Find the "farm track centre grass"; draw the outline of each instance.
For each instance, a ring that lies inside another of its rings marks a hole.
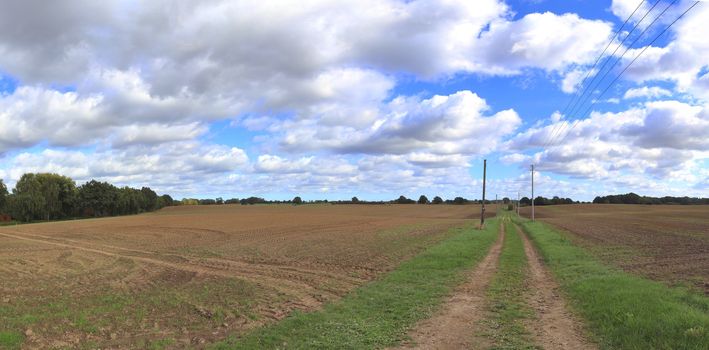
[[[527,304],[526,296],[526,280],[528,272],[528,265],[522,240],[510,220],[507,213],[501,216],[506,232],[503,249],[500,255],[499,266],[486,294],[488,307],[488,314],[484,323],[483,335],[490,339],[491,349],[537,349],[532,342],[529,333],[525,328],[525,321],[533,317],[533,312]]]
[[[683,288],[672,288],[663,284],[632,275],[602,264],[588,251],[573,244],[570,239],[544,223],[539,222],[524,221],[522,225],[538,248],[545,261],[566,293],[573,307],[587,321],[590,331],[601,347],[607,349],[709,349],[709,298],[691,292]]]
[[[43,223],[0,227],[0,348],[147,348],[163,346],[169,348],[199,347],[279,321],[295,310],[312,311],[385,274],[417,254],[451,236],[450,228],[460,226],[480,211],[480,206],[394,205],[279,205],[257,206],[223,205],[166,208],[157,212],[132,216]]]
[[[484,231],[476,230],[470,226],[454,229],[451,237],[403,263],[389,274],[358,289],[338,302],[327,304],[323,310],[311,313],[297,313],[274,325],[256,330],[242,338],[233,338],[215,347],[215,349],[267,349],[284,348],[311,349],[315,348],[356,349],[380,348],[398,344],[405,335],[408,328],[431,314],[454,285],[462,281],[464,270],[471,268],[482,260],[497,237],[498,229],[497,220],[489,220]]]

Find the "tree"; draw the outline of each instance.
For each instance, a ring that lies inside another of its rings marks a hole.
[[[455,197],[453,201],[453,204],[460,205],[462,205],[466,203],[467,201],[465,198],[461,197]]]
[[[352,197],[351,202],[354,203],[358,203],[360,202],[358,198],[355,196],[356,197]]]
[[[175,201],[174,200],[170,195],[166,194],[165,194],[160,197],[162,201],[162,207],[169,206],[173,206]]]
[[[158,199],[157,201],[158,196],[157,195],[153,190],[148,187],[142,187],[140,191],[142,192],[144,199],[144,203],[143,210],[146,211],[153,211],[157,209]]]
[[[550,200],[544,197],[540,196],[539,196],[534,199],[534,205],[537,206],[541,206],[548,205],[551,203]]]
[[[29,221],[44,218],[45,214],[45,199],[41,191],[41,185],[35,174],[23,174],[13,190],[13,198],[10,203],[11,211],[11,215],[21,221]]]
[[[241,199],[240,203],[243,205],[251,205],[259,203],[264,203],[266,202],[265,199],[259,197],[255,197],[253,196],[245,199]]]
[[[78,204],[82,215],[95,217],[117,215],[119,190],[112,184],[105,182],[100,182],[95,180],[91,180],[78,188]],[[141,209],[143,208],[145,202],[141,202]],[[141,200],[145,200],[143,195]]]
[[[507,197],[505,197],[502,199],[503,203],[504,204],[508,204],[510,203],[510,199]]]
[[[301,197],[297,196],[292,200],[293,204],[299,205],[303,203],[303,201]]]
[[[230,198],[232,199],[228,199],[223,203],[228,204],[237,204],[239,203],[239,199],[237,198]]]
[[[428,204],[429,202],[428,198],[424,195],[421,195],[418,201],[418,204]]]
[[[224,201],[222,197],[217,197],[215,200],[217,205],[221,205],[224,204]]]
[[[443,203],[443,199],[439,196],[435,196],[432,202],[432,204],[439,204]]]
[[[522,206],[526,206],[531,205],[531,199],[525,196],[520,199],[520,205]]]
[[[5,213],[6,209],[7,198],[9,194],[6,185],[4,184],[2,179],[0,179],[0,213]]]
[[[13,194],[9,196],[6,205],[9,213],[14,219],[25,222],[31,221],[37,217],[38,213],[40,213],[44,204],[43,197],[29,193]]]
[[[141,212],[144,199],[141,191],[126,186],[122,188],[118,189],[117,196],[116,210],[119,215],[124,215],[137,214]]]
[[[411,199],[406,198],[405,196],[401,195],[395,202],[398,204],[411,204],[415,203],[415,201]]]
[[[33,211],[23,213],[30,216],[33,219],[41,219],[45,220],[56,219],[66,217],[72,215],[75,200],[76,190],[75,184],[70,178],[56,174],[42,173],[36,174],[32,173],[28,173],[23,175],[18,181],[12,193],[22,197],[20,202],[14,203],[27,210]],[[30,203],[34,203],[31,205],[21,205],[18,203]]]

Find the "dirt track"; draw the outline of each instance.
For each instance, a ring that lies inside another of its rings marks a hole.
[[[598,348],[583,337],[583,324],[567,310],[566,301],[560,293],[559,285],[555,282],[549,271],[543,264],[527,236],[518,226],[514,225],[517,232],[522,238],[529,266],[529,274],[530,303],[536,314],[536,318],[528,323],[527,327],[531,332],[536,344],[540,345],[546,350],[592,350]]]
[[[455,291],[443,304],[439,312],[432,317],[419,323],[409,334],[412,340],[410,344],[405,344],[400,348],[431,349],[468,349],[473,347],[475,338],[475,328],[484,315],[485,299],[485,291],[496,271],[505,236],[504,225],[501,223],[499,237],[486,256],[469,274],[465,283],[458,287]]]

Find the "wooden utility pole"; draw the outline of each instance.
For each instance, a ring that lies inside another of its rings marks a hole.
[[[532,213],[531,217],[532,221],[535,221],[535,216],[534,197],[534,164],[532,164],[531,167],[531,193],[532,199],[531,197],[532,203]]]
[[[486,176],[486,158],[484,161],[483,186],[482,197],[481,222],[480,223],[480,229],[483,229],[484,226],[485,206]]]
[[[518,192],[516,207],[517,211],[517,215],[519,218],[520,204],[520,193]]]
[[[498,216],[499,212],[499,207],[498,196],[496,193],[495,197],[496,211],[495,215]]]

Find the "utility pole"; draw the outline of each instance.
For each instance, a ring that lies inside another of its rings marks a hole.
[[[531,188],[532,204],[532,216],[531,214],[532,221],[535,221],[535,216],[534,197],[534,164],[532,164],[531,167],[531,180],[532,184]]]
[[[517,211],[517,215],[519,218],[520,204],[520,193],[518,192],[516,207]]]
[[[495,200],[496,207],[496,211],[495,215],[498,216],[499,214],[499,207],[498,196],[496,193]]]
[[[485,206],[485,197],[486,177],[486,158],[484,161],[483,186],[482,197],[481,222],[480,223],[480,229],[482,230],[484,226]]]

